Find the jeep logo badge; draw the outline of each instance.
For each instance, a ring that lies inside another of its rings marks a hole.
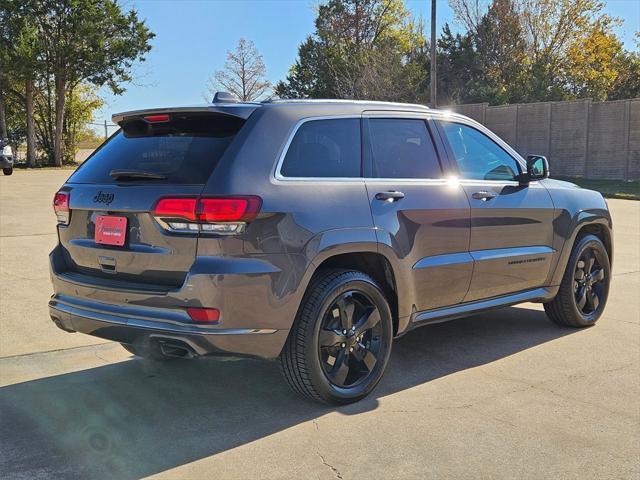
[[[108,205],[112,202],[114,198],[114,194],[112,193],[104,193],[100,190],[93,198],[94,203],[103,203],[107,205]]]

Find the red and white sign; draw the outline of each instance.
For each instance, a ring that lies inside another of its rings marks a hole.
[[[101,244],[119,246],[124,246],[127,227],[127,217],[111,216],[97,216],[95,223],[95,242]]]

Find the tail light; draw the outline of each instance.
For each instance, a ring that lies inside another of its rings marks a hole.
[[[65,225],[69,225],[70,215],[69,203],[70,195],[68,192],[63,191],[59,191],[54,195],[53,202],[53,208],[57,218],[58,224]]]
[[[231,197],[207,197],[203,198],[185,197],[166,197],[159,200],[152,213],[158,222],[166,229],[173,232],[190,233],[198,232],[224,234],[235,234],[243,232],[247,223],[255,219],[260,210],[262,200],[256,196],[235,196]]]

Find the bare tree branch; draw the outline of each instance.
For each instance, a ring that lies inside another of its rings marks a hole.
[[[212,96],[217,90],[224,90],[236,96],[242,101],[256,101],[266,96],[271,89],[272,85],[266,78],[266,68],[262,57],[252,41],[241,38],[238,43],[235,50],[227,52],[227,60],[223,69],[216,71],[208,83],[208,89]]]

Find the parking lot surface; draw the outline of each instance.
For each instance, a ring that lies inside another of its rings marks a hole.
[[[209,359],[152,364],[132,357],[117,344],[58,330],[48,317],[47,302],[51,293],[47,257],[56,240],[51,198],[70,171],[16,171],[12,177],[0,177],[0,470],[2,478],[212,478],[219,479],[276,478],[364,479],[421,478],[640,478],[640,202],[609,200],[615,231],[614,275],[607,309],[596,327],[580,330],[561,328],[548,321],[540,305],[527,304],[419,329],[396,341],[385,378],[370,397],[354,405],[331,409],[299,398],[286,387],[275,362]]]

